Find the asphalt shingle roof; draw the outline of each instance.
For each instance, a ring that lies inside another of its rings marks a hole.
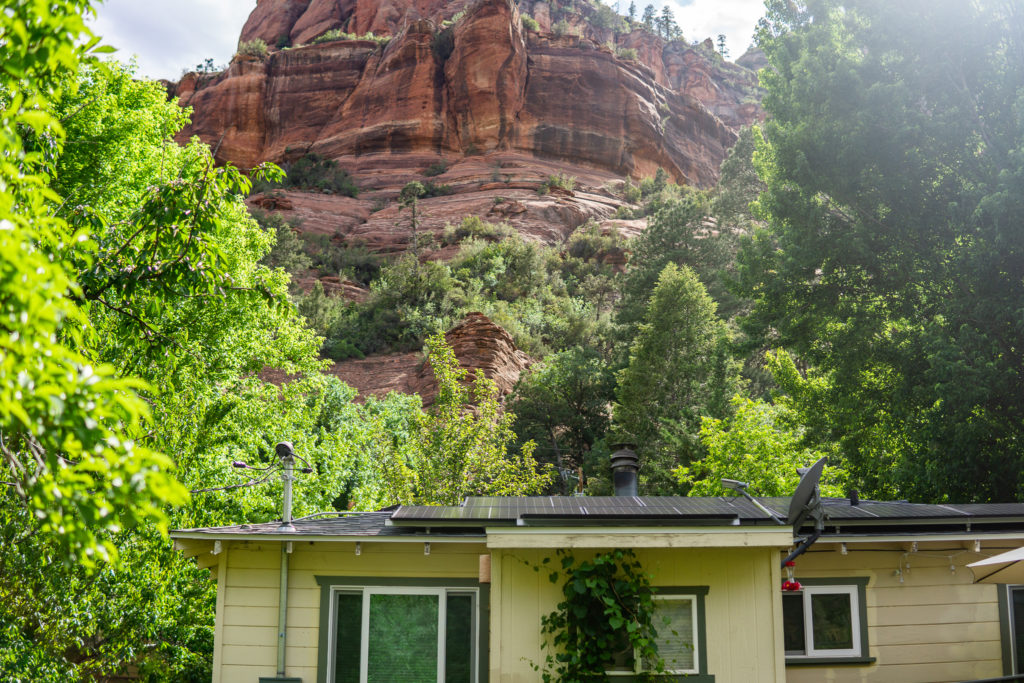
[[[424,535],[427,530],[436,529],[434,533],[471,539],[484,537],[484,527],[546,524],[627,526],[724,526],[775,525],[777,521],[743,497],[552,497],[470,497],[459,506],[406,506],[374,512],[352,513],[332,513],[293,520],[294,532],[281,532],[280,521],[209,528],[176,530],[172,535],[183,537],[277,536],[282,534],[304,537],[392,537]],[[826,498],[823,502],[826,524],[849,526],[905,526],[917,524],[989,524],[1024,523],[1024,503],[938,505],[863,500],[853,506],[848,499]],[[791,498],[759,498],[759,502],[784,522]]]

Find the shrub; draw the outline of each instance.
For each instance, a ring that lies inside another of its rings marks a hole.
[[[445,160],[439,160],[439,161],[427,167],[421,174],[427,177],[434,177],[442,174],[448,170],[448,166]]]
[[[368,40],[376,42],[381,47],[386,46],[390,41],[390,37],[386,36],[377,36],[371,32],[363,35],[359,35],[345,32],[338,28],[334,28],[327,31],[314,38],[309,44],[315,44],[346,40]]]
[[[495,224],[486,222],[477,216],[467,216],[459,226],[446,225],[442,237],[442,244],[446,246],[459,243],[470,238],[477,238],[492,242],[501,240],[514,234],[514,230],[507,223]],[[495,204],[499,198],[495,198]]]
[[[584,261],[596,260],[601,261],[610,253],[622,253],[624,246],[624,241],[614,229],[607,234],[603,234],[600,228],[596,223],[590,221],[571,235],[566,245],[566,254]]]
[[[355,39],[354,35],[342,31],[338,28],[331,29],[317,36],[310,41],[310,44],[318,44],[320,43]]]
[[[521,18],[522,25],[525,30],[536,32],[539,32],[540,26],[538,22],[534,18],[527,14],[523,14]]]
[[[636,203],[640,201],[643,195],[640,187],[631,183],[628,178],[623,185],[623,195],[626,201],[632,203]]]
[[[616,54],[620,59],[634,61],[638,61],[638,51],[634,48],[619,48],[616,50]]]
[[[613,8],[598,2],[595,8],[596,12],[592,13],[590,17],[590,21],[594,26],[605,29],[609,29],[616,33],[621,33],[627,31],[628,27],[624,18],[616,12]]]
[[[309,269],[312,264],[312,260],[306,252],[303,241],[300,236],[296,234],[297,222],[286,221],[279,213],[267,213],[259,209],[254,208],[251,213],[262,229],[275,234],[276,240],[274,245],[268,253],[261,259],[261,263],[271,268],[279,267],[293,276]]]
[[[381,269],[381,257],[368,249],[364,243],[336,243],[327,235],[319,234],[306,237],[306,250],[312,260],[313,265],[321,275],[335,275],[367,285],[376,278]]]
[[[421,184],[424,191],[421,197],[425,198],[439,196],[445,196],[453,194],[454,192],[453,188],[449,185],[445,184],[436,184],[431,181],[427,181]]]
[[[551,188],[556,187],[571,192],[575,189],[576,177],[560,173],[558,174],[550,175],[541,185],[537,190],[538,194],[543,195],[548,194]]]
[[[566,35],[572,33],[571,25],[564,19],[559,20],[559,21],[552,25],[552,33],[557,36],[561,36]]]
[[[258,59],[264,59],[267,55],[268,48],[266,42],[258,38],[248,41],[243,41],[238,44],[236,55],[242,55],[254,57]]]
[[[339,167],[337,161],[324,158],[317,154],[309,153],[294,162],[282,165],[287,174],[282,183],[263,182],[254,183],[252,193],[262,192],[280,187],[336,194],[357,198],[360,190],[348,172]]]

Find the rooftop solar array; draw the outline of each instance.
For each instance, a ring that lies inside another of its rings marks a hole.
[[[370,512],[352,514],[319,516],[315,518],[293,520],[294,531],[284,532],[280,531],[281,524],[279,520],[270,522],[220,527],[176,530],[174,534],[192,534],[224,536],[273,535],[284,533],[297,536],[398,536],[414,534],[416,530],[387,525],[392,512],[390,511]],[[466,535],[482,535],[480,531],[475,532],[467,531]]]
[[[629,520],[677,520],[681,523],[692,521],[717,521],[727,525],[738,520],[769,520],[769,516],[743,498],[631,497],[552,497],[481,497],[469,498],[460,506],[402,506],[392,516],[393,523],[516,523],[520,520],[560,519]]]
[[[751,502],[741,497],[470,497],[459,506],[406,506],[375,512],[350,514],[340,513],[293,521],[296,536],[397,536],[415,534],[424,529],[443,526],[445,535],[481,536],[485,526],[576,524],[649,526],[728,525],[775,525],[775,520]],[[866,524],[897,527],[918,524],[943,524],[1024,522],[1024,503],[939,505],[862,500],[855,506],[846,498],[825,498],[823,502],[826,524],[846,527]],[[181,530],[174,533],[225,536],[280,535],[280,521],[201,529]],[[791,498],[758,498],[760,503],[782,520],[786,518]]]

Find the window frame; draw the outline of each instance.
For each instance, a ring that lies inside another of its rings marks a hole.
[[[471,594],[474,600],[473,617],[473,683],[488,683],[489,585],[474,579],[401,578],[318,576],[314,576],[321,589],[318,648],[317,683],[328,683],[333,680],[334,664],[337,595],[345,592],[362,594],[361,608],[360,681],[365,677],[369,642],[366,631],[369,612],[369,596],[376,594],[437,595],[439,603],[439,674],[442,669],[444,652],[442,647],[445,631],[446,607],[445,597],[450,594]]]
[[[1024,624],[1016,624],[1013,611],[1013,595],[1015,591],[1024,591],[1024,584],[998,584],[1000,599],[998,600],[999,614],[1001,625],[1001,645],[1004,675],[1014,675],[1024,671],[1024,651],[1019,651],[1016,646],[1016,639],[1017,631],[1024,628]]]
[[[667,670],[663,673],[653,674],[658,680],[667,682],[684,681],[688,683],[714,683],[716,677],[708,672],[706,642],[706,597],[709,592],[709,586],[653,586],[655,604],[660,600],[692,598],[693,602],[694,618],[694,662],[696,669],[688,672],[677,670]],[[631,683],[648,679],[642,668],[641,658],[634,652],[634,671],[608,671],[604,673],[616,683]],[[656,620],[655,629],[659,625]]]
[[[866,588],[869,581],[868,577],[810,578],[797,577],[803,588],[797,592],[803,597],[802,601],[805,651],[801,654],[790,651],[784,651],[786,666],[797,666],[801,665],[816,666],[838,664],[869,664],[875,662],[875,658],[870,656],[866,604]],[[840,650],[818,649],[814,647],[813,627],[813,614],[810,596],[816,595],[845,594],[850,596],[853,648]],[[783,618],[783,630],[786,623]],[[783,648],[785,639],[783,632]]]

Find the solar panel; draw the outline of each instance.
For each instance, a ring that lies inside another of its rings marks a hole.
[[[392,520],[398,523],[441,523],[472,522],[513,523],[521,519],[639,519],[643,518],[666,520],[675,518],[684,521],[703,519],[710,521],[729,521],[737,519],[764,520],[768,516],[743,498],[634,497],[577,497],[549,496],[545,497],[468,497],[461,506],[404,506],[394,513]]]

